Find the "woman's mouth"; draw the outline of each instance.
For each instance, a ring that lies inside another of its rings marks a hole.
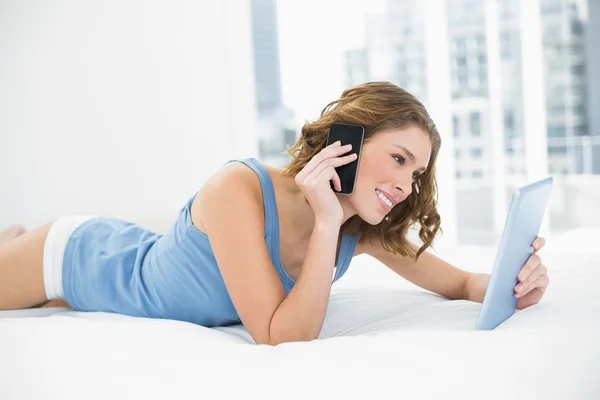
[[[393,204],[391,200],[389,199],[377,189],[375,189],[376,194],[379,203],[386,213],[389,213],[392,209]]]

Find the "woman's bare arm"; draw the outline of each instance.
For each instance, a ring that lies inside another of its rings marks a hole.
[[[410,258],[402,256],[398,254],[394,255],[383,248],[380,242],[368,244],[365,252],[381,262],[399,275],[418,286],[452,300],[466,299],[465,288],[471,273],[458,268],[452,265],[428,251],[423,252],[417,261]],[[419,248],[413,244],[411,245],[415,251]]]
[[[317,220],[309,241],[308,249],[303,263],[301,272],[295,285],[286,299],[280,305],[276,311],[271,326],[271,337],[274,342],[278,343],[286,341],[303,341],[315,339],[319,336],[327,309],[331,288],[333,271],[339,234],[339,227],[332,223]]]
[[[223,167],[222,171],[206,183],[193,209],[192,218],[201,220],[206,230],[218,264],[233,303],[242,322],[257,344],[276,344],[292,341],[304,341],[316,339],[320,332],[327,308],[339,232],[339,224],[330,224],[324,220],[318,220],[310,240],[302,271],[294,287],[286,298],[283,286],[270,258],[264,238],[264,209],[259,181],[254,172],[242,164],[233,163]]]

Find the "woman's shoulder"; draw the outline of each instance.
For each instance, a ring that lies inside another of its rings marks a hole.
[[[237,192],[241,189],[243,193],[255,195],[260,195],[261,190],[259,179],[255,172],[246,165],[240,162],[229,162],[217,170],[204,184],[201,188],[198,194],[204,193],[211,194],[215,194],[215,191]]]
[[[259,163],[262,170],[268,175],[260,178],[256,171],[249,166],[242,162],[229,162],[219,169],[209,180],[205,186],[214,188],[217,187],[236,185],[241,185],[255,197],[262,201],[263,185],[266,184],[265,179],[268,179],[276,192],[279,192],[287,188],[289,177],[283,175],[283,170],[256,160],[255,161]]]
[[[225,196],[230,197],[234,197],[237,202],[247,203],[253,201],[262,202],[261,186],[258,178],[255,172],[247,166],[242,163],[236,162],[231,162],[224,165],[208,178],[197,193],[192,203],[190,212],[193,224],[202,232],[206,232],[205,226],[202,222],[201,214],[209,210],[214,200]]]

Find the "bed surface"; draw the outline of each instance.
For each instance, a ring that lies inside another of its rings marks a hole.
[[[600,399],[600,249],[593,245],[600,231],[583,230],[550,238],[540,254],[549,271],[550,285],[541,302],[514,315],[493,331],[474,331],[481,304],[467,301],[451,301],[424,290],[403,279],[369,256],[356,256],[345,276],[334,285],[326,318],[319,340],[275,346],[256,346],[243,326],[207,328],[177,321],[144,319],[106,313],[82,313],[63,308],[7,311],[0,312],[0,398],[80,399],[85,398],[180,398],[258,396],[262,398],[350,397],[355,398],[473,398]],[[475,272],[491,272],[496,248],[458,246],[434,252],[459,268]]]

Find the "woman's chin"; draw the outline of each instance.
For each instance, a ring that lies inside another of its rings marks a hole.
[[[363,221],[364,221],[370,225],[374,226],[378,225],[384,220],[385,216],[380,213],[376,213],[370,212],[372,213],[359,213],[359,215]]]

